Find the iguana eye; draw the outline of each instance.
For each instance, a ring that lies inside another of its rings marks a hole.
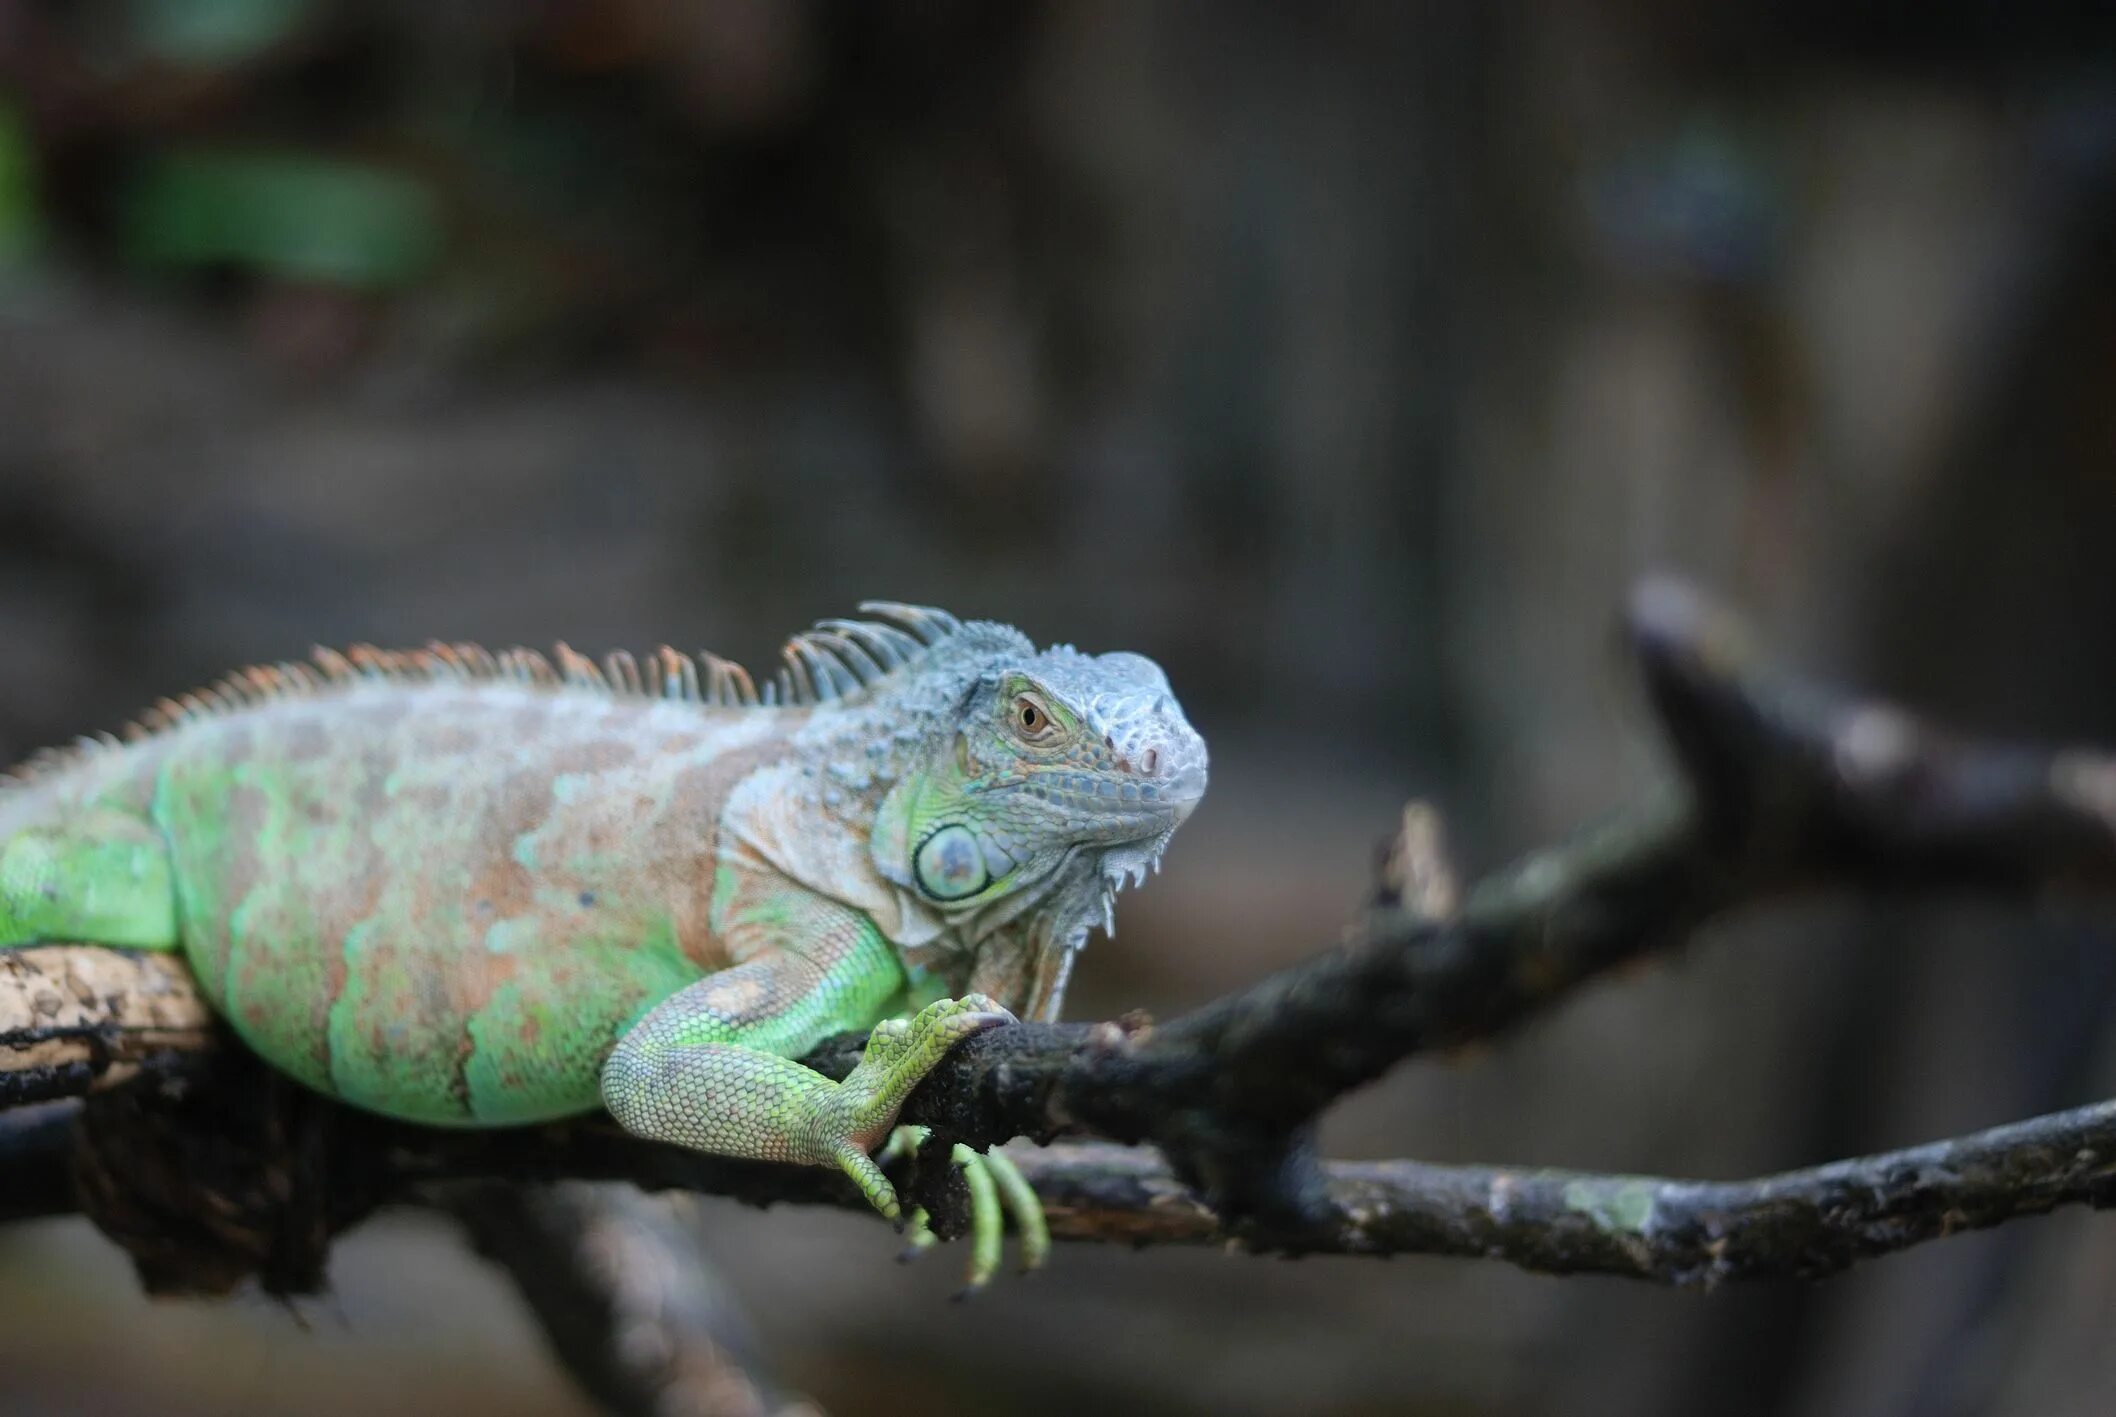
[[[982,890],[990,883],[990,873],[986,859],[974,834],[961,824],[951,824],[940,828],[927,837],[914,855],[914,875],[919,888],[930,898],[941,901],[961,900]]]
[[[1015,699],[1012,710],[1012,722],[1018,734],[1026,740],[1037,741],[1048,735],[1052,727],[1052,721],[1049,712],[1032,697],[1024,695]]]

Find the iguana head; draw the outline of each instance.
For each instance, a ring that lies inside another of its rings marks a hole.
[[[1056,912],[1043,935],[1075,947],[1094,923],[1108,923],[1115,892],[1154,868],[1173,834],[1199,803],[1208,781],[1206,744],[1184,717],[1159,666],[1132,653],[1083,654],[1066,645],[1039,652],[1018,633],[995,626],[966,625],[940,657],[954,663],[956,692],[939,711],[916,757],[883,802],[872,840],[877,869],[977,938],[1037,907]]]

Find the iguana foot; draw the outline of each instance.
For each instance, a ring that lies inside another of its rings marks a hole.
[[[985,995],[971,994],[958,999],[935,1001],[909,1020],[889,1020],[874,1027],[859,1065],[828,1095],[814,1122],[834,1157],[877,1210],[888,1219],[899,1220],[902,1211],[894,1188],[870,1152],[889,1132],[905,1097],[957,1044],[978,1033],[1016,1020],[1013,1014]]]
[[[950,1164],[962,1172],[970,1198],[972,1247],[965,1273],[965,1287],[956,1297],[967,1299],[983,1289],[997,1273],[1002,1259],[1004,1218],[1011,1215],[1021,1243],[1021,1273],[1028,1274],[1040,1268],[1048,1257],[1050,1238],[1041,1202],[1012,1160],[997,1148],[981,1154],[958,1142],[951,1149]],[[906,1223],[906,1245],[899,1258],[912,1261],[940,1242],[922,1208],[913,1211]],[[881,1157],[884,1162],[915,1153],[930,1133],[924,1126],[897,1127]]]

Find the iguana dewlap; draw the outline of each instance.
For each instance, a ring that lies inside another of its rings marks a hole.
[[[1143,875],[1205,791],[1208,758],[1158,668],[1140,656],[1037,649],[1016,630],[902,605],[869,603],[870,621],[830,621],[787,644],[784,668],[760,693],[741,670],[713,656],[587,659],[440,646],[407,655],[366,650],[248,672],[154,711],[128,741],[94,740],[34,762],[0,789],[0,946],[55,939],[182,950],[212,1003],[263,1058],[317,1090],[390,1116],[438,1125],[507,1126],[607,1107],[630,1130],[713,1153],[844,1167],[887,1215],[897,1201],[871,1157],[908,1090],[960,1039],[1018,1014],[1054,1015],[1074,955],[1126,879]],[[861,1065],[839,1084],[793,1062],[826,1035],[877,1026]]]

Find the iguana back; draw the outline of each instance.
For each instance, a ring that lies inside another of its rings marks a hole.
[[[209,998],[254,1049],[308,1085],[386,1113],[429,1122],[514,1122],[594,1108],[597,1069],[615,1037],[662,997],[732,960],[708,926],[718,826],[729,792],[753,770],[792,754],[791,734],[810,709],[724,706],[513,682],[375,678],[260,701],[85,761],[0,802],[0,838],[10,817],[65,806],[110,806],[144,813],[167,837],[174,869],[181,945]]]

